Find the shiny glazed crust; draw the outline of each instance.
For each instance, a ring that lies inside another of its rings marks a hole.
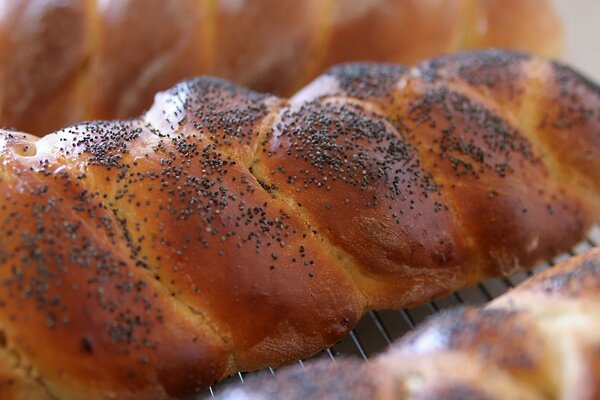
[[[517,53],[490,51],[435,59],[413,69],[387,64],[347,64],[332,69],[288,100],[256,93],[216,78],[196,78],[158,95],[151,110],[140,118],[123,121],[96,121],[73,126],[40,138],[20,132],[3,131],[0,136],[0,324],[3,340],[0,367],[15,375],[12,387],[0,386],[0,390],[38,390],[60,399],[158,399],[185,396],[234,372],[275,366],[314,354],[343,338],[366,310],[409,306],[427,301],[485,278],[529,267],[574,245],[600,216],[600,112],[600,90],[565,66]],[[19,369],[5,367],[4,352],[18,360]]]
[[[269,399],[372,399],[376,400],[399,399],[431,400],[438,399],[564,399],[591,400],[600,397],[600,353],[598,349],[600,326],[600,313],[598,307],[600,280],[600,249],[597,248],[531,278],[483,308],[465,307],[445,312],[429,319],[425,324],[401,338],[388,350],[367,364],[356,360],[339,360],[335,363],[327,362],[305,363],[305,367],[279,370],[276,376],[247,380],[242,386],[232,387],[216,397],[221,400],[246,399],[250,400]]]
[[[545,56],[557,56],[560,51],[562,34],[560,24],[549,0],[238,0],[13,0],[0,3],[0,126],[41,134],[84,120],[134,117],[151,105],[154,94],[171,86],[182,79],[202,74],[217,75],[257,90],[288,96],[330,66],[345,61],[383,61],[411,64],[426,58],[462,49],[502,47],[522,50]]]

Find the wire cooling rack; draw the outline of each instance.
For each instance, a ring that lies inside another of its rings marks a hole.
[[[367,361],[370,357],[383,351],[390,343],[418,325],[428,317],[444,309],[464,304],[480,304],[485,303],[497,297],[529,277],[569,258],[576,254],[580,254],[596,246],[600,246],[600,224],[595,226],[585,240],[581,242],[569,251],[539,265],[529,272],[522,272],[506,277],[491,279],[483,282],[474,287],[460,290],[447,297],[414,308],[388,311],[372,311],[364,316],[346,338],[332,347],[315,355],[310,359],[325,358],[335,362],[338,356],[352,356],[361,358]],[[213,397],[227,386],[233,383],[243,383],[245,378],[258,373],[277,374],[277,370],[270,368],[266,370],[250,373],[237,373],[209,389],[208,393],[209,397]],[[202,399],[208,396],[206,392],[198,395],[197,399]],[[298,363],[303,367],[306,360],[299,360]]]

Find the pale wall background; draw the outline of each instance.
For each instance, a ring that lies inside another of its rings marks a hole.
[[[565,32],[565,46],[564,59],[570,64],[574,66],[582,72],[600,83],[600,0],[553,0],[556,5],[564,24]]]

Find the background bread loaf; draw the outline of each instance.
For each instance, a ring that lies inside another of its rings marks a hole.
[[[559,22],[549,0],[304,0],[13,0],[0,3],[0,126],[43,134],[81,120],[135,117],[151,105],[154,94],[173,85],[179,80],[202,74],[217,75],[257,90],[289,95],[329,66],[346,61],[385,61],[409,64],[429,57],[465,48],[502,47],[524,50],[547,56],[556,56],[560,51],[562,34]]]
[[[253,92],[216,78],[200,78],[182,83],[156,97],[155,105],[142,117],[130,120],[79,124],[40,138],[23,133],[3,131],[0,137],[0,322],[4,346],[1,376],[9,376],[1,390],[44,391],[50,399],[167,398],[187,395],[237,370],[254,370],[306,357],[342,339],[366,310],[407,306],[424,302],[485,278],[528,267],[574,245],[599,218],[600,210],[600,110],[600,89],[563,65],[518,53],[490,51],[439,58],[412,69],[389,64],[349,64],[334,68],[288,100]]]

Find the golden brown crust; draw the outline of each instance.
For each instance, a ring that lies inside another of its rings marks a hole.
[[[453,276],[469,274],[461,269],[471,262],[458,225],[450,210],[444,207],[439,188],[433,176],[421,166],[422,162],[415,148],[382,116],[367,112],[359,105],[345,104],[341,101],[303,103],[297,110],[283,108],[271,136],[261,149],[261,159],[253,165],[254,172],[278,193],[291,201],[311,222],[311,226],[327,238],[329,242],[354,259],[362,276],[375,282],[368,283],[367,296],[373,307],[391,306],[394,298],[400,304],[410,304],[413,298],[432,297],[445,291],[454,284]],[[404,276],[396,285],[389,283],[397,276]],[[426,288],[419,282],[429,280],[432,284]]]
[[[339,62],[360,60],[389,61],[410,64],[422,59],[466,48],[497,46],[522,49],[538,54],[555,56],[559,54],[560,24],[548,0],[450,0],[442,1],[408,0],[172,0],[168,1],[150,0],[12,0],[2,3],[0,26],[0,126],[38,133],[46,133],[81,120],[134,117],[151,105],[154,93],[166,89],[183,78],[203,74],[218,75],[258,90],[288,95],[330,66]],[[488,27],[484,32],[476,31],[476,27]]]
[[[403,139],[390,147],[380,133],[376,148],[365,153],[387,154],[388,160],[375,165],[362,163],[360,167],[370,175],[376,175],[379,168],[391,168],[392,154],[401,154],[405,173],[416,173],[419,179],[397,176],[420,190],[430,187],[425,199],[418,200],[418,219],[405,225],[417,227],[432,218],[430,228],[425,230],[431,237],[418,240],[421,247],[431,243],[427,253],[437,258],[438,267],[445,264],[435,250],[445,232],[452,232],[445,248],[450,266],[477,264],[488,266],[476,272],[464,267],[458,273],[475,281],[481,277],[470,273],[509,273],[526,264],[533,264],[551,256],[568,237],[580,237],[598,217],[597,191],[590,189],[598,158],[597,129],[592,127],[597,119],[597,110],[590,106],[600,92],[589,82],[571,70],[568,88],[560,99],[551,93],[557,86],[554,70],[563,68],[517,52],[489,51],[461,54],[432,60],[411,71],[391,65],[351,64],[334,68],[292,98],[296,108],[305,102],[338,104],[343,102],[348,111],[353,107],[365,108],[375,114],[368,121],[378,121],[377,114],[383,114]],[[585,157],[557,159],[545,149],[554,143],[545,141],[541,120],[558,117],[576,119],[576,123],[559,131],[564,137],[562,147],[572,149],[569,153],[554,146],[557,155],[585,153]],[[343,183],[334,181],[321,182],[307,166],[316,162],[300,154],[295,156],[306,165],[288,172],[301,171],[291,184],[286,181],[280,184],[293,198],[310,197],[302,193],[312,190],[307,180],[333,188]],[[314,220],[327,222],[327,230],[342,222],[336,213],[342,200],[330,201],[332,194],[301,201],[304,207],[317,215]],[[401,212],[386,205],[389,193],[365,204],[359,216],[367,215],[383,203],[388,216],[378,218],[381,223],[392,217],[401,228],[407,209],[399,202]],[[376,235],[353,240],[352,228],[342,228],[334,241],[345,236],[352,244],[349,251],[366,258],[371,254],[360,247],[377,239]],[[345,141],[348,145],[335,148],[342,158],[352,159],[346,152],[360,150],[361,125],[354,116],[355,125]],[[559,104],[582,99],[578,106],[564,106],[549,113],[537,105],[551,99]],[[336,190],[348,199],[353,188],[344,181],[343,190]],[[267,164],[280,157],[271,146]],[[408,200],[418,191],[410,188],[401,198]],[[311,120],[310,115],[296,118],[304,124]],[[338,111],[336,117],[340,119],[352,113]],[[394,237],[393,230],[386,229],[383,237]],[[445,214],[451,215],[451,224],[442,222]],[[437,238],[431,236],[431,226],[437,226]],[[565,141],[574,137],[578,138],[571,147]],[[548,229],[536,229],[541,220]],[[376,122],[369,130],[377,136]],[[583,176],[576,183],[568,176]],[[378,179],[385,182],[389,177],[384,174]],[[276,173],[271,180],[283,181]],[[411,246],[411,257],[419,256]],[[540,85],[537,89],[525,90],[534,85]],[[287,153],[299,153],[292,147]],[[422,258],[419,265],[429,265]],[[319,150],[309,147],[303,152]],[[578,93],[575,98],[565,93]],[[393,260],[401,260],[397,252]],[[540,70],[542,64],[550,68]],[[338,135],[344,138],[344,129]],[[365,233],[364,225],[358,231]]]
[[[169,292],[155,284],[149,271],[134,267],[136,262],[126,244],[126,233],[119,230],[119,222],[105,205],[99,205],[98,192],[82,191],[80,182],[87,173],[83,161],[70,165],[56,160],[46,159],[48,164],[33,162],[41,168],[37,171],[25,170],[22,157],[4,153],[3,162],[10,163],[2,175],[11,175],[12,179],[3,179],[2,244],[1,298],[0,321],[8,344],[40,375],[51,392],[60,398],[81,398],[83,393],[88,393],[87,398],[106,398],[110,392],[119,393],[121,398],[152,398],[184,394],[212,383],[227,370],[230,357],[219,338],[185,306],[173,300]],[[47,183],[38,179],[40,173],[49,173]]]
[[[276,377],[250,378],[241,386],[231,386],[216,397],[222,400],[244,399],[369,398],[380,400],[395,399],[565,399],[592,400],[599,395],[600,359],[599,343],[600,311],[598,304],[600,281],[600,249],[597,248],[531,278],[484,308],[464,307],[438,314],[423,325],[397,341],[389,350],[367,363],[341,359],[334,363],[323,361],[304,364],[303,368],[293,367],[277,371]],[[564,302],[571,306],[554,307]]]
[[[547,63],[518,52],[486,51],[471,54],[457,54],[428,61],[419,67],[424,77],[431,82],[441,80],[442,84],[464,91],[466,85],[469,90],[473,89],[511,115],[523,127],[532,143],[545,158],[548,167],[570,191],[582,191],[581,197],[588,197],[593,209],[598,209],[600,205],[594,201],[599,191],[600,179],[600,161],[595,150],[600,137],[594,126],[600,118],[600,112],[594,105],[600,95],[600,90],[596,84],[566,66],[556,62]],[[577,180],[576,188],[570,184]]]
[[[580,197],[570,195],[567,190],[548,178],[551,174],[543,159],[539,157],[524,133],[493,105],[474,95],[468,96],[445,87],[421,87],[417,82],[407,91],[403,109],[408,111],[407,126],[415,144],[426,158],[430,172],[444,188],[444,197],[472,241],[473,251],[479,254],[479,261],[498,273],[509,274],[524,265],[532,265],[555,254],[558,246],[570,237],[581,237],[589,228],[589,217],[581,211],[582,203]]]
[[[583,197],[586,180],[571,182],[570,192],[548,164],[549,159],[529,138],[529,125],[520,126],[510,110],[526,92],[512,93],[506,103],[472,83],[443,78],[426,67],[411,70],[390,65],[360,64],[337,67],[288,101],[248,90],[216,78],[200,78],[182,83],[156,97],[155,105],[143,117],[127,121],[97,121],[73,126],[41,138],[15,131],[0,134],[0,326],[10,349],[38,375],[50,394],[67,398],[165,398],[182,396],[236,371],[275,366],[312,354],[342,339],[367,309],[397,307],[423,302],[483,278],[508,272],[570,248],[598,218],[597,194]],[[545,374],[545,359],[531,355],[511,352],[493,354],[500,366],[515,374]],[[446,386],[432,388],[429,397],[444,393],[457,396],[476,378],[477,365],[465,378],[449,379]],[[530,66],[544,61],[498,53],[527,84]],[[475,332],[482,315],[468,313],[454,317]],[[482,339],[462,333],[447,350],[466,347]],[[456,61],[473,66],[490,54],[459,56]],[[597,90],[577,78],[564,91]],[[512,327],[527,324],[527,317],[499,315]],[[505,338],[515,331],[499,329],[482,333],[485,337]],[[494,392],[495,384],[479,388],[485,397]],[[536,79],[555,86],[554,74]],[[527,387],[515,386],[514,392],[529,396]],[[435,368],[437,376],[446,375],[446,367]],[[418,374],[417,370],[407,367],[402,374]],[[592,155],[600,152],[600,146],[590,146]],[[595,102],[593,92],[583,100]]]

